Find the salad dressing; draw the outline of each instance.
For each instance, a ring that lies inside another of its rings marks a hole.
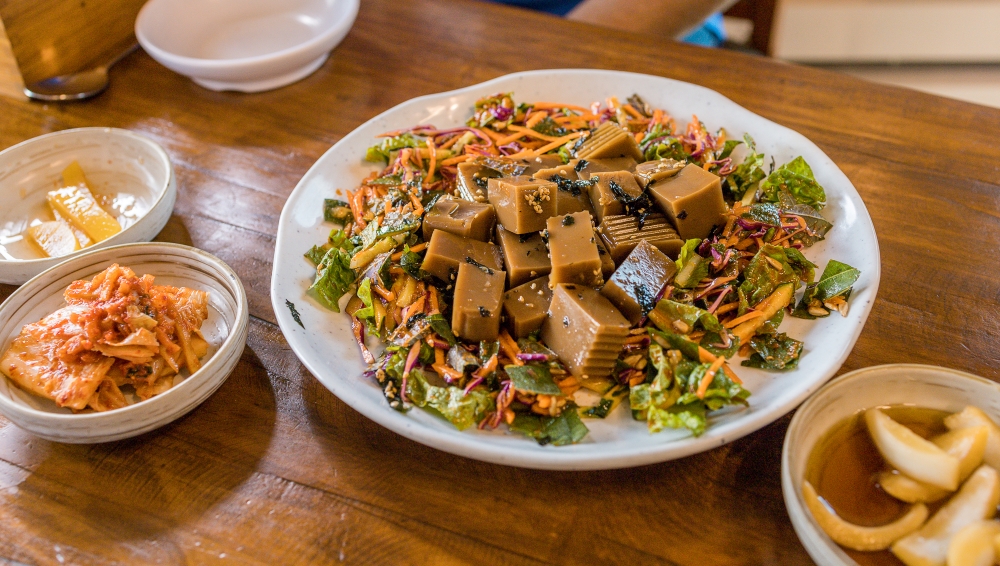
[[[904,515],[911,505],[897,500],[886,493],[877,485],[875,478],[878,473],[888,468],[870,436],[863,417],[864,413],[860,412],[839,423],[821,439],[813,450],[807,465],[806,478],[816,489],[818,494],[846,521],[862,526],[878,526],[892,522]],[[926,439],[948,431],[942,420],[950,413],[932,409],[904,406],[884,408],[885,413],[894,420],[906,426],[922,437]],[[872,552],[857,551],[840,547],[861,566],[903,566],[902,562],[887,550]],[[945,502],[928,503],[931,516]]]

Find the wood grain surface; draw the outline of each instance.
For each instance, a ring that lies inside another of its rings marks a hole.
[[[66,446],[38,440],[0,418],[0,558],[20,563],[459,564],[808,564],[786,514],[779,485],[781,445],[789,417],[724,447],[678,461],[625,470],[579,473],[531,471],[481,463],[433,450],[389,432],[347,407],[309,375],[280,336],[268,296],[275,232],[284,200],[310,165],[339,138],[384,109],[416,96],[461,87],[514,71],[562,67],[590,67],[643,72],[698,83],[812,139],[844,170],[865,200],[879,236],[883,273],[877,301],[862,336],[841,372],[891,361],[940,364],[998,379],[1000,276],[995,251],[1000,245],[999,111],[768,60],[611,32],[483,2],[434,0],[365,0],[355,28],[318,72],[293,86],[255,95],[208,92],[136,52],[114,69],[110,91],[86,104],[49,105],[0,99],[0,148],[53,130],[82,126],[117,126],[138,131],[163,144],[175,164],[180,189],[175,214],[159,239],[194,245],[224,258],[245,281],[253,317],[249,342],[237,371],[207,403],[172,425],[129,441],[93,446]]]

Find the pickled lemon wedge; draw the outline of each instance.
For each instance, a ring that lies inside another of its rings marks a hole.
[[[919,529],[928,515],[928,509],[922,504],[915,505],[902,517],[891,523],[876,527],[863,527],[848,522],[841,518],[821,500],[810,482],[804,481],[802,488],[804,500],[811,513],[825,533],[838,544],[855,550],[866,551],[884,550],[900,538]]]
[[[878,408],[873,408],[865,411],[865,418],[871,437],[885,460],[892,466],[912,478],[949,491],[957,489],[959,482],[959,460],[889,417]]]
[[[956,413],[945,418],[944,423],[950,430],[955,430],[978,426],[987,426],[989,436],[983,459],[985,463],[996,469],[1000,470],[1000,428],[984,411],[972,406],[967,406],[963,411]]]
[[[981,426],[955,430],[931,439],[932,443],[959,460],[959,480],[964,481],[982,462],[988,436],[988,428]],[[947,496],[950,492],[911,478],[896,470],[879,473],[877,480],[882,489],[895,498],[908,503],[927,502],[937,501]]]
[[[877,482],[884,491],[894,498],[907,503],[936,502],[946,497],[952,492],[915,480],[896,470],[880,472],[877,477]]]
[[[946,564],[950,540],[959,531],[968,525],[992,518],[1000,501],[1000,473],[984,464],[974,472],[955,495],[919,530],[907,535],[893,543],[890,549],[892,553],[909,566],[942,566]]]
[[[931,442],[952,456],[959,459],[959,480],[963,481],[984,462],[984,457],[989,437],[989,429],[985,426],[977,426],[954,430],[931,439]]]
[[[994,537],[1000,536],[1000,522],[992,521],[983,521],[968,525],[956,533],[949,544],[947,558],[947,566],[992,566],[997,558],[994,547]]]

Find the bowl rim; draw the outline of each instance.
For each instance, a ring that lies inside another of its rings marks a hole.
[[[818,525],[802,499],[800,481],[792,477],[791,464],[792,451],[791,444],[792,438],[799,429],[805,426],[803,415],[826,402],[825,397],[830,390],[850,385],[857,381],[867,379],[887,371],[903,370],[930,371],[946,375],[952,379],[970,379],[984,386],[992,388],[1000,392],[1000,383],[962,370],[929,364],[907,363],[890,363],[860,368],[846,373],[829,381],[797,408],[786,431],[782,446],[780,479],[786,511],[800,541],[814,560],[820,561],[799,530],[806,530],[823,542],[824,558],[832,558],[829,553],[841,560],[845,564],[854,563],[840,546],[831,540]],[[857,409],[852,415],[869,408],[882,406],[873,400],[871,405]],[[805,516],[805,521],[795,522],[794,516]]]
[[[108,411],[75,414],[69,413],[53,413],[14,403],[5,395],[0,395],[0,413],[7,415],[8,411],[28,418],[64,422],[98,422],[105,419],[125,417],[142,409],[147,403],[176,397],[191,387],[184,388],[185,384],[192,382],[197,377],[202,378],[221,369],[233,351],[241,346],[233,344],[242,333],[240,327],[248,324],[249,310],[245,289],[240,278],[231,267],[219,258],[201,249],[171,242],[135,242],[89,251],[72,259],[58,264],[40,273],[14,291],[0,306],[0,314],[16,302],[23,303],[22,297],[32,291],[31,287],[39,279],[57,270],[69,272],[75,269],[74,264],[87,259],[92,255],[128,251],[134,248],[151,248],[149,252],[162,252],[170,250],[193,253],[201,264],[212,266],[220,271],[219,281],[224,281],[227,277],[232,283],[232,297],[237,305],[234,315],[234,323],[215,353],[199,370],[189,375],[183,382],[156,396],[121,408]],[[11,382],[10,378],[0,372],[0,379]],[[160,253],[155,253],[154,257],[160,257]]]
[[[66,135],[79,135],[93,133],[119,135],[129,137],[149,145],[160,161],[166,165],[167,174],[165,181],[161,187],[156,187],[157,195],[149,210],[134,223],[108,239],[116,238],[134,228],[138,225],[156,209],[162,205],[165,199],[169,198],[172,184],[175,188],[175,173],[172,162],[165,150],[159,143],[145,136],[130,130],[122,128],[97,126],[74,128],[52,132],[28,139],[0,151],[0,159],[4,158],[8,153],[40,141],[47,141],[53,138]],[[93,251],[97,251],[132,243],[125,243],[91,249],[103,242],[97,242],[93,246],[72,252],[63,256],[25,259],[14,258],[10,259],[0,257],[0,266],[7,265],[30,266],[56,260],[56,266],[71,259],[76,258]],[[136,243],[149,243],[147,242],[132,242]]]
[[[347,9],[342,17],[335,20],[320,34],[293,46],[272,52],[254,56],[229,59],[215,59],[185,56],[166,49],[150,39],[145,30],[149,26],[153,25],[150,14],[151,7],[169,0],[149,0],[141,9],[136,19],[134,31],[137,40],[144,49],[157,59],[162,58],[173,64],[202,70],[231,70],[252,67],[262,63],[267,63],[304,52],[311,52],[325,44],[338,35],[351,27],[358,14],[360,7],[360,0],[335,0],[336,3],[347,3]],[[322,50],[328,51],[332,48]]]

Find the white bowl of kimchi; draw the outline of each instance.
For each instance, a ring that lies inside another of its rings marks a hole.
[[[54,132],[36,137],[0,151],[0,283],[19,285],[65,260],[95,249],[135,242],[151,241],[171,217],[176,198],[176,179],[169,157],[160,145],[146,137],[128,130],[102,127],[89,127]],[[106,212],[111,213],[122,227],[118,233],[65,255],[50,257],[30,242],[27,234],[29,227],[39,222],[53,219],[46,194],[59,187],[61,172],[74,162],[79,163]]]
[[[243,285],[231,268],[219,259],[198,249],[171,243],[138,243],[116,246],[84,253],[39,274],[14,292],[0,307],[0,358],[10,351],[17,351],[24,367],[32,367],[32,356],[37,356],[37,351],[11,350],[24,326],[36,323],[67,306],[66,290],[73,282],[90,280],[114,264],[131,269],[137,277],[152,275],[154,285],[189,290],[200,295],[204,316],[197,331],[202,340],[193,372],[183,368],[171,377],[172,382],[152,395],[137,396],[139,389],[123,388],[129,398],[124,407],[94,411],[98,394],[92,385],[111,378],[108,368],[95,369],[91,359],[86,365],[77,360],[60,366],[59,391],[77,394],[76,410],[63,403],[28,392],[28,383],[18,383],[0,371],[0,413],[20,427],[44,439],[68,443],[97,443],[123,439],[149,432],[186,414],[214,393],[232,372],[242,355],[248,332],[248,305]],[[170,347],[171,341],[165,340],[158,347]],[[46,363],[40,358],[34,362],[40,367]],[[19,378],[34,377],[21,371]]]

